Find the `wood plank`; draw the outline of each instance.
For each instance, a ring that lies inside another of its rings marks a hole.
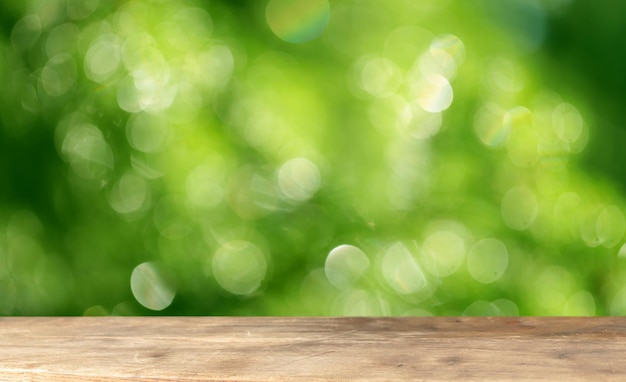
[[[626,378],[626,319],[609,317],[579,318],[332,318],[120,317],[88,318],[57,317],[53,318],[0,318],[0,380],[63,381],[307,381],[476,380],[622,380]]]

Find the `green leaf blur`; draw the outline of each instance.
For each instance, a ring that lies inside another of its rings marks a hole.
[[[0,315],[620,315],[626,313],[625,176],[620,168],[623,110],[620,103],[623,58],[603,50],[625,33],[610,36],[626,6],[613,2],[614,12],[576,0],[392,0],[166,1],[30,0],[0,3],[0,293]],[[586,29],[576,24],[589,19]]]

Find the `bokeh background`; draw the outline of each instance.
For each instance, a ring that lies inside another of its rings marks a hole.
[[[0,315],[620,315],[626,313],[626,259],[625,232],[626,174],[623,170],[626,114],[626,3],[619,0],[593,2],[578,0],[262,0],[131,0],[0,0]]]

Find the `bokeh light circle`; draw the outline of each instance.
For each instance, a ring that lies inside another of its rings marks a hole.
[[[144,179],[130,171],[126,173],[114,184],[109,197],[111,207],[117,212],[121,214],[130,214],[139,211],[146,203],[150,196],[150,186]]]
[[[86,18],[90,16],[97,8],[99,4],[100,0],[67,0],[66,7],[66,11],[69,18],[73,20],[81,20]]]
[[[511,124],[504,121],[506,111],[499,105],[494,103],[493,103],[487,103],[476,112],[474,119],[474,130],[477,136],[484,145],[493,148],[499,147],[506,143],[511,130]]]
[[[414,256],[404,244],[400,242],[396,242],[385,251],[382,261],[382,273],[385,280],[394,291],[400,294],[409,294],[422,291],[428,287],[428,282],[420,265],[416,260]]]
[[[212,270],[215,278],[222,288],[233,294],[242,295],[247,295],[256,291],[260,286],[266,275],[267,263],[265,256],[261,249],[253,243],[242,240],[235,240],[225,244],[218,249],[213,258],[212,263]]]
[[[352,286],[363,274],[369,266],[370,261],[366,254],[360,248],[350,245],[340,245],[332,250],[327,256],[325,264],[325,272],[328,279],[331,284],[340,289],[346,289]]]
[[[619,207],[613,205],[603,208],[598,217],[596,224],[596,231],[599,242],[605,247],[610,248],[618,244],[622,239],[626,230],[626,220],[622,211]]]
[[[574,106],[567,103],[561,103],[553,110],[553,128],[558,137],[563,141],[567,143],[572,143],[578,140],[581,136],[584,129],[583,120],[578,110]]]
[[[327,0],[270,0],[266,8],[266,18],[269,26],[276,36],[285,41],[293,43],[301,43],[309,41],[316,38],[322,34],[328,23],[330,15],[330,6]]]
[[[77,77],[77,66],[72,56],[68,53],[61,53],[51,58],[42,70],[40,80],[44,90],[49,95],[55,97],[61,96],[68,92],[75,82]]]
[[[132,115],[129,119],[126,130],[128,141],[132,147],[140,151],[150,153],[159,151],[165,143],[169,132],[169,125],[161,118],[157,114],[142,113]]]
[[[285,163],[280,169],[278,173],[278,181],[281,192],[288,198],[295,201],[305,201],[309,199],[313,196],[320,186],[321,180],[320,172],[317,166],[311,161],[305,158],[295,158]]]
[[[176,293],[175,289],[168,280],[164,273],[156,263],[152,262],[144,262],[133,269],[131,276],[131,290],[136,300],[145,307],[152,310],[159,311],[164,309],[171,305]]]
[[[467,262],[468,270],[472,277],[477,281],[484,284],[488,284],[496,281],[503,275],[507,268],[509,256],[506,246],[499,240],[491,238],[487,238],[479,241],[470,249]]]
[[[364,63],[359,78],[362,88],[371,95],[377,97],[385,97],[394,94],[400,86],[402,82],[402,75],[398,67],[390,60],[383,58],[373,58]]]
[[[457,66],[465,60],[465,46],[461,39],[454,35],[450,34],[444,34],[436,37],[432,42],[429,48],[429,52],[435,57],[449,55],[455,62]]]
[[[63,156],[70,164],[75,173],[82,178],[87,179],[93,179],[101,177],[114,168],[114,158],[113,153],[109,145],[105,139],[100,129],[88,123],[83,123],[72,127],[64,137],[61,149]]]
[[[497,306],[490,302],[482,300],[479,300],[474,302],[466,308],[463,312],[462,316],[498,316],[500,312]]]
[[[425,265],[430,273],[439,277],[445,277],[450,275],[457,271],[461,265],[465,257],[465,244],[460,236],[455,233],[450,231],[437,231],[429,235],[424,241],[422,248],[424,252]]]
[[[506,142],[507,153],[512,162],[519,167],[526,168],[532,167],[539,159],[538,147],[539,141],[538,134],[536,133],[533,118],[533,114],[529,109],[520,106],[516,106],[505,113],[503,117],[503,124],[501,128],[497,125],[497,119],[492,121],[491,127],[495,136],[492,140],[487,136],[490,134],[488,129],[477,128],[476,132],[482,134],[478,137],[486,144],[495,146],[499,144],[499,139],[495,137],[500,134],[504,135],[508,134],[508,139]],[[483,123],[490,123],[487,119]]]
[[[100,83],[107,81],[118,69],[122,60],[120,44],[114,37],[109,38],[103,38],[91,45],[85,56],[84,67],[85,75],[93,81]]]
[[[193,207],[197,208],[210,209],[215,207],[221,203],[226,193],[225,171],[223,161],[219,156],[207,163],[201,164],[194,168],[188,175],[186,181],[186,191],[187,197]]]
[[[72,23],[66,23],[56,27],[50,32],[46,41],[46,46],[45,46],[48,57],[53,57],[56,55],[64,53],[72,53],[76,50],[78,38],[80,31],[76,25]]]
[[[40,19],[37,15],[27,15],[16,22],[11,32],[11,40],[15,48],[26,50],[32,48],[38,40],[41,34],[42,27],[42,23]]]
[[[418,104],[426,111],[433,113],[437,113],[449,108],[453,100],[453,90],[448,80],[444,77],[438,74],[428,74],[421,80],[413,84],[412,91]]]
[[[528,228],[534,221],[538,212],[538,203],[535,194],[528,187],[514,187],[506,192],[501,203],[501,214],[506,225],[515,230],[523,230]]]

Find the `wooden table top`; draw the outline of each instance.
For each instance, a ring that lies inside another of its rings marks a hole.
[[[626,318],[605,317],[583,318],[482,318],[477,317],[399,318],[195,317],[80,317],[0,318],[0,381],[114,381],[353,381],[542,380],[626,380]]]

